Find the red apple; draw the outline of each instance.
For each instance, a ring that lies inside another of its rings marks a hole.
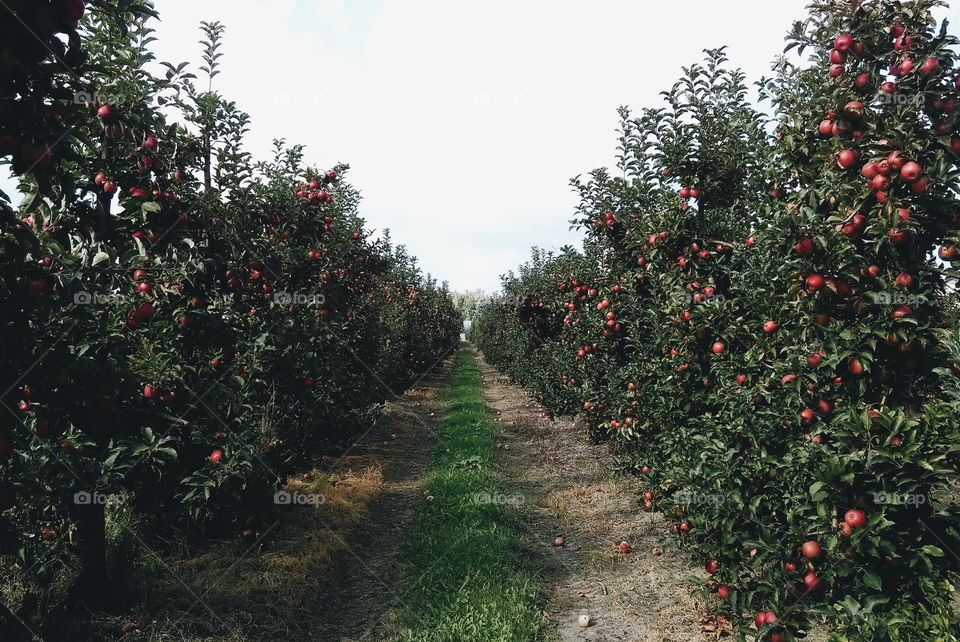
[[[929,75],[935,73],[939,68],[939,63],[937,58],[928,58],[920,68],[919,72],[923,75]]]
[[[917,163],[912,161],[904,164],[900,173],[902,179],[911,183],[919,179],[922,174],[922,167]]]
[[[835,39],[834,44],[834,49],[841,52],[847,52],[853,44],[853,37],[848,34],[841,34]]]
[[[801,554],[808,559],[815,559],[821,556],[822,549],[818,542],[814,541],[806,541],[801,547]]]
[[[812,240],[808,237],[803,237],[794,247],[794,251],[800,254],[807,254],[811,253],[814,249],[814,244]]]
[[[894,283],[899,286],[910,288],[913,283],[913,278],[910,274],[906,273],[900,273],[895,279]]]
[[[817,274],[811,274],[806,278],[805,282],[805,286],[808,291],[813,292],[817,291],[825,285],[826,281],[821,275]]]
[[[876,192],[887,191],[890,185],[890,178],[881,173],[869,179],[868,186],[871,190]]]
[[[845,168],[849,168],[856,164],[859,159],[859,153],[854,150],[842,150],[838,156],[838,162],[841,167]]]
[[[858,375],[862,373],[864,369],[860,361],[855,357],[850,357],[847,362],[847,369],[851,374]]]
[[[893,318],[901,318],[912,314],[912,310],[909,306],[905,305],[897,305],[891,312],[890,316]]]
[[[219,463],[223,456],[223,452],[220,450],[214,450],[208,458],[214,463]]]
[[[106,123],[111,123],[116,121],[117,119],[115,111],[112,106],[108,105],[104,105],[99,107],[97,111],[97,115],[100,119]]]
[[[853,509],[847,511],[844,517],[844,522],[852,527],[862,527],[866,525],[867,521],[867,516],[861,511]]]

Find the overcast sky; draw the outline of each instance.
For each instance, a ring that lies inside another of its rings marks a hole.
[[[765,73],[784,45],[784,36],[793,21],[803,17],[807,0],[680,0],[672,2],[594,0],[588,3],[555,0],[155,0],[161,17],[155,49],[161,60],[199,62],[199,20],[221,20],[226,26],[223,69],[214,86],[252,116],[253,124],[247,147],[259,158],[266,158],[273,137],[306,144],[308,162],[326,167],[340,161],[352,164],[350,179],[364,194],[361,212],[373,229],[387,228],[419,258],[423,267],[458,290],[499,287],[499,275],[525,259],[532,245],[551,247],[579,243],[579,234],[567,230],[576,201],[567,183],[574,175],[614,163],[618,105],[640,108],[659,104],[658,93],[674,83],[682,66],[700,60],[702,49],[728,44],[731,63],[744,69],[752,82]]]

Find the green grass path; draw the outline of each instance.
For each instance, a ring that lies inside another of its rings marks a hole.
[[[448,416],[439,428],[438,443],[423,481],[433,499],[423,498],[404,556],[412,571],[411,583],[403,588],[405,607],[399,615],[403,633],[398,640],[433,641],[502,641],[519,642],[539,639],[543,592],[537,580],[537,564],[525,553],[523,532],[509,506],[497,500],[501,492],[492,464],[497,428],[484,401],[481,375],[473,352],[465,346],[459,353],[445,396]]]

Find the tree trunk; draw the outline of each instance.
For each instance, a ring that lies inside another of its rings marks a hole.
[[[78,506],[78,544],[82,565],[82,571],[75,587],[76,594],[85,604],[94,604],[103,599],[107,588],[105,514],[103,503],[92,502]]]
[[[209,135],[205,133],[203,141],[204,167],[204,182],[205,188],[208,192],[212,190],[212,163],[211,140]]]

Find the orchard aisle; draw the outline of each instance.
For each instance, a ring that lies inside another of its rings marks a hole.
[[[524,524],[545,560],[548,588],[544,619],[547,639],[566,641],[590,640],[601,641],[660,642],[716,639],[716,635],[701,631],[700,620],[708,614],[707,605],[691,597],[688,576],[704,572],[687,566],[679,552],[669,546],[670,539],[660,514],[644,512],[638,500],[641,495],[639,480],[615,476],[605,467],[610,458],[606,446],[591,444],[585,431],[566,418],[549,421],[523,389],[511,383],[479,356],[486,399],[501,429],[498,458],[505,492],[523,499],[520,511]],[[593,622],[585,630],[577,624],[581,614],[589,614]],[[631,544],[631,552],[623,554],[615,549],[622,540]],[[557,536],[565,539],[563,547],[554,547]]]
[[[401,606],[405,575],[399,556],[416,512],[422,478],[435,438],[436,426],[444,415],[439,393],[447,384],[455,357],[451,357],[413,389],[404,394],[400,402],[388,404],[387,414],[349,455],[360,460],[369,459],[375,462],[383,474],[382,493],[366,507],[366,514],[344,538],[345,547],[333,559],[329,573],[318,580],[315,589],[319,593],[310,600],[321,607],[315,639],[339,642],[382,639],[386,625],[381,618],[392,606]]]

